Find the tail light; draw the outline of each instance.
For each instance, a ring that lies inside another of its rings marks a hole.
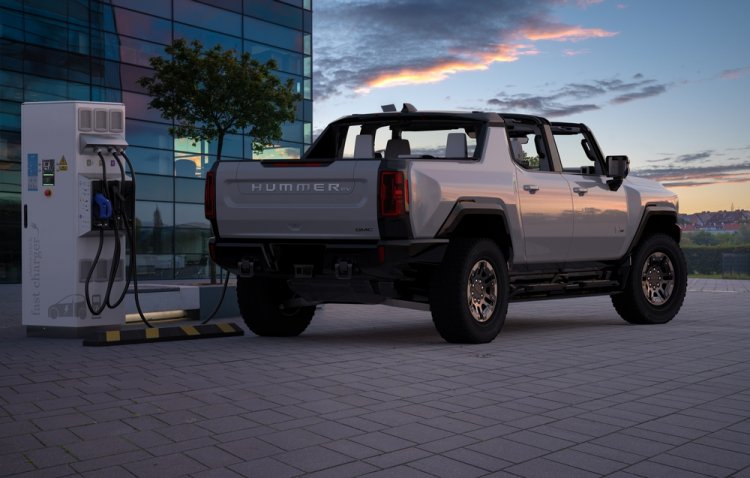
[[[380,171],[379,198],[379,215],[384,218],[401,216],[407,214],[409,199],[408,182],[405,178],[403,171]]]
[[[215,200],[216,196],[215,175],[215,171],[210,171],[206,174],[206,178],[204,194],[204,209],[205,217],[211,221],[216,220],[216,213]]]

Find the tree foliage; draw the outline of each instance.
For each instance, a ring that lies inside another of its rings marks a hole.
[[[169,132],[175,137],[185,137],[195,141],[216,141],[217,159],[220,159],[225,135],[241,133],[245,130],[253,139],[252,148],[254,152],[261,152],[282,137],[281,124],[295,119],[296,104],[301,100],[301,95],[294,92],[293,79],[283,83],[272,71],[278,67],[273,59],[263,63],[251,58],[249,53],[238,54],[233,50],[225,50],[219,45],[205,50],[199,41],[188,42],[179,38],[164,49],[168,57],[152,57],[149,61],[154,70],[154,76],[140,78],[137,83],[146,89],[153,98],[148,107],[160,110],[163,118],[175,121]]]

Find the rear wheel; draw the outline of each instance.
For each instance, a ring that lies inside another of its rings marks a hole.
[[[253,278],[238,278],[237,285],[237,293],[239,309],[245,323],[250,330],[257,335],[262,336],[291,337],[299,335],[305,330],[311,321],[315,311],[315,306],[293,307],[285,307],[284,303],[294,295],[283,280],[277,280]]]
[[[632,257],[632,267],[623,292],[611,296],[616,312],[626,321],[634,324],[659,324],[669,322],[679,311],[685,298],[687,282],[687,269],[684,255],[676,242],[671,237],[664,234],[656,234],[645,239],[635,250]]]
[[[459,238],[452,241],[443,262],[433,278],[430,294],[430,306],[434,324],[439,333],[446,341],[456,343],[484,343],[492,341],[500,331],[504,323],[508,304],[508,273],[504,256],[495,243],[486,239]]]

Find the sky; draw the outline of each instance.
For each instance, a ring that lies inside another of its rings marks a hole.
[[[347,114],[380,112],[380,105],[411,103],[420,110],[493,111],[543,115],[551,120],[585,123],[592,129],[605,155],[627,155],[631,162],[631,174],[656,180],[680,195],[680,212],[689,213],[710,210],[750,209],[750,2],[741,0],[315,0],[313,18],[313,131],[318,132],[330,122]]]

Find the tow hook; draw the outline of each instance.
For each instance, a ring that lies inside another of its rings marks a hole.
[[[252,278],[254,275],[254,262],[244,259],[238,263],[238,276],[244,278]]]
[[[341,260],[337,262],[334,266],[335,275],[337,279],[351,279],[352,275],[352,265],[350,262]]]

